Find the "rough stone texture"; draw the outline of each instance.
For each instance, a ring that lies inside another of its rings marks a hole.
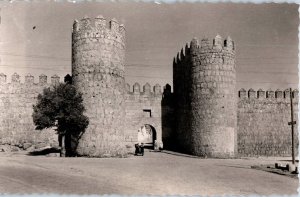
[[[128,84],[127,94],[125,96],[125,138],[126,144],[129,150],[133,150],[134,146],[138,141],[137,136],[138,138],[138,129],[145,125],[150,125],[154,130],[157,142],[162,142],[162,115],[161,117],[162,111],[161,103],[162,99],[162,95],[161,90],[159,85],[155,85],[152,93],[151,88],[148,83],[143,86],[143,92],[140,91],[140,85],[136,82],[131,90]]]
[[[249,90],[247,95],[247,91],[243,89],[239,91],[238,110],[238,134],[238,151],[240,156],[291,156],[291,127],[287,123],[291,121],[290,100],[290,95],[289,90],[284,91],[276,90],[274,95],[274,91],[270,90],[266,92],[260,89],[256,92],[252,89]],[[294,120],[298,121],[298,92],[293,90],[294,99],[293,97],[294,107]],[[297,125],[294,126],[295,132],[295,143],[296,151],[298,148],[298,132]],[[295,154],[297,155],[297,150]]]
[[[33,109],[33,105],[36,104],[38,94],[42,92],[43,89],[50,86],[52,84],[47,84],[47,76],[44,75],[40,76],[40,83],[34,83],[34,77],[29,74],[25,77],[25,83],[20,83],[20,76],[16,73],[12,75],[12,79],[11,83],[7,83],[5,74],[1,73],[0,76],[0,145],[6,146],[12,148],[7,148],[7,150],[12,149],[10,150],[17,149],[12,147],[17,147],[20,149],[26,150],[31,147],[42,143],[46,146],[52,144],[56,144],[58,139],[55,131],[50,129],[46,129],[41,131],[36,131],[32,118]],[[41,83],[41,78],[43,78],[43,83]]]
[[[86,114],[90,121],[89,125],[86,131],[83,135],[79,143],[77,151],[79,155],[83,155],[99,157],[104,156],[121,156],[126,154],[124,126],[125,108],[124,96],[125,92],[124,69],[125,47],[125,30],[123,26],[118,24],[114,19],[110,21],[107,28],[106,20],[101,16],[98,16],[93,23],[90,18],[85,18],[80,21],[75,21],[73,26],[72,39],[72,70],[73,82],[76,87],[83,95],[84,102],[86,109]]]
[[[234,156],[236,149],[236,125],[237,117],[235,87],[236,82],[235,59],[235,54],[232,40],[228,37],[225,41],[223,46],[221,37],[218,35],[214,40],[213,46],[210,45],[208,39],[202,39],[200,47],[196,38],[191,41],[190,47],[186,46],[184,55],[183,49],[174,61],[174,92],[177,105],[175,106],[177,118],[177,130],[178,140],[184,150],[195,155],[214,157],[229,157]]]
[[[223,42],[221,36],[216,36],[211,47],[208,39],[202,39],[200,46],[197,39],[193,39],[190,46],[186,45],[173,61],[173,71],[174,93],[171,93],[171,86],[167,84],[162,93],[160,85],[156,85],[152,88],[148,83],[141,87],[137,82],[132,87],[124,82],[125,34],[125,28],[112,19],[107,26],[105,18],[98,16],[93,23],[87,18],[74,22],[72,38],[72,71],[73,83],[83,95],[86,113],[90,120],[88,128],[81,139],[77,151],[79,155],[99,157],[122,156],[129,152],[134,153],[134,144],[138,142],[138,129],[145,125],[150,125],[155,130],[157,142],[164,142],[164,147],[177,147],[186,152],[196,155],[214,157],[233,157],[237,152],[242,156],[255,156],[259,155],[274,156],[280,156],[291,155],[291,139],[290,128],[287,124],[290,120],[289,91],[271,90],[240,90],[238,98],[235,92],[236,75],[234,43],[229,37]],[[51,77],[51,84],[47,84],[47,76],[41,74],[38,84],[34,82],[33,76],[29,74],[25,76],[25,83],[21,83],[19,74],[13,74],[11,83],[7,83],[7,76],[0,72],[0,151],[32,150],[36,148],[42,148],[46,146],[57,147],[57,136],[53,130],[36,131],[32,119],[33,106],[36,102],[37,95],[46,87],[57,84],[60,80],[57,75]],[[293,90],[295,115],[297,121],[298,90]],[[298,147],[298,139],[296,135],[296,147]]]

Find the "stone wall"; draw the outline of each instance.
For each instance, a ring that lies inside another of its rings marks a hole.
[[[132,148],[134,148],[134,144],[138,143],[137,135],[138,131],[142,126],[147,124],[151,126],[155,129],[156,135],[156,140],[160,142],[162,141],[162,126],[161,122],[162,116],[162,109],[161,105],[162,97],[161,87],[157,84],[153,87],[153,91],[151,90],[151,86],[147,83],[143,86],[143,90],[141,92],[141,87],[139,83],[135,83],[131,88],[129,84],[126,84],[126,89],[127,93],[125,96],[125,139],[128,150],[132,152]]]
[[[124,69],[125,47],[125,29],[123,25],[119,25],[117,21],[113,19],[107,24],[105,19],[101,16],[97,16],[93,21],[86,17],[79,21],[75,20],[73,27],[72,38],[72,72],[73,82],[76,88],[83,94],[84,104],[86,108],[86,114],[90,121],[89,126],[79,142],[77,151],[79,155],[93,156],[97,157],[108,156],[121,156],[126,155],[124,126],[125,110],[124,100],[125,90]]]
[[[282,90],[271,91],[273,90],[264,91],[260,89],[257,92],[252,89],[246,92],[247,91],[243,89],[239,91],[238,110],[238,133],[237,131],[238,139],[238,151],[240,156],[291,156],[291,127],[287,123],[291,121],[290,94],[289,90],[281,91]],[[296,120],[298,125],[298,90],[293,90],[294,114],[294,120]],[[298,126],[295,124],[295,141],[296,149],[298,149]]]
[[[149,125],[155,130],[157,142],[164,142],[165,147],[179,150],[200,156],[219,157],[232,157],[238,152],[240,156],[291,156],[291,139],[290,128],[287,124],[290,120],[290,110],[289,91],[269,91],[240,90],[238,99],[235,93],[236,76],[234,43],[229,36],[224,42],[220,36],[216,36],[211,46],[208,39],[202,39],[200,46],[197,39],[193,39],[173,60],[173,73],[174,93],[171,93],[171,86],[167,84],[162,93],[160,85],[156,85],[152,88],[147,82],[142,88],[137,82],[131,87],[125,83],[124,75],[125,43],[125,28],[113,18],[108,24],[101,15],[92,20],[86,17],[79,21],[74,20],[72,36],[72,80],[77,89],[82,93],[87,115],[90,121],[88,128],[80,140],[77,151],[79,155],[96,157],[115,156],[121,156],[134,151],[134,144],[138,142],[137,130],[145,125]],[[42,93],[43,89],[59,82],[59,76],[51,76],[51,84],[47,83],[47,76],[41,75],[37,84],[29,73],[25,78],[25,82],[21,84],[19,74],[14,74],[9,84],[6,75],[0,73],[0,146],[9,146],[16,150],[39,148],[45,146],[57,146],[57,136],[53,130],[36,131],[32,119],[33,106],[36,102],[38,94]],[[296,121],[298,113],[298,91],[293,91],[295,115]],[[296,147],[298,147],[298,133],[295,126],[296,140]]]
[[[30,150],[47,146],[58,146],[58,140],[55,130],[47,129],[40,131],[36,130],[32,119],[33,105],[36,104],[38,94],[42,92],[44,88],[48,87],[52,84],[59,82],[59,77],[55,75],[51,77],[51,84],[47,84],[47,76],[43,75],[39,76],[39,83],[34,83],[34,77],[29,74],[25,77],[25,83],[20,83],[20,76],[16,73],[12,75],[12,79],[10,83],[7,83],[7,76],[3,74],[0,74],[0,149],[4,149],[6,151],[24,149]]]
[[[162,111],[161,113],[162,119],[161,117],[162,127],[162,137],[163,143],[165,148],[171,150],[176,150],[176,145],[177,147],[176,141],[175,124],[175,107],[174,109],[175,104],[174,95],[171,91],[171,87],[168,83],[166,85],[163,92],[161,104]]]
[[[239,91],[237,115],[237,132],[238,150],[239,156],[291,156],[291,127],[287,124],[290,120],[290,95],[289,90],[282,91],[278,90],[274,91],[270,90],[266,91],[261,90],[255,91],[251,89],[247,91],[243,89]],[[59,81],[59,76],[51,76],[51,84],[47,83],[47,76],[43,75],[39,76],[39,82],[35,83],[33,76],[29,75],[25,76],[25,82],[21,83],[19,74],[14,74],[10,83],[7,82],[6,75],[0,73],[0,148],[6,151],[13,150],[30,150],[47,146],[57,146],[57,136],[54,130],[48,129],[41,131],[36,131],[31,117],[33,110],[32,105],[36,104],[37,96],[44,88],[49,87]],[[162,93],[160,85],[154,85],[153,90],[149,84],[145,84],[141,90],[140,85],[137,83],[131,87],[126,83],[125,105],[124,128],[124,140],[127,148],[126,151],[133,153],[134,144],[137,143],[137,130],[142,126],[146,124],[153,126],[157,134],[157,141],[163,141],[165,147],[176,147],[180,142],[174,140],[174,123],[175,111],[178,112],[174,107],[176,101],[169,85],[166,86]],[[296,122],[298,119],[298,90],[293,90],[294,111],[294,115]],[[295,129],[295,143],[297,149],[298,147],[298,133],[296,124]],[[187,118],[182,116],[183,119]]]
[[[191,99],[189,94],[191,87],[191,59],[190,48],[186,45],[184,53],[183,48],[180,53],[178,53],[176,58],[174,58],[173,63],[173,73],[174,95],[174,106],[175,124],[174,122],[176,146],[173,148],[186,152],[191,153],[192,146],[191,143],[192,136],[190,124],[191,108]]]
[[[219,34],[214,40],[211,46],[208,39],[202,39],[199,46],[197,38],[191,41],[190,47],[186,46],[184,55],[183,49],[174,61],[174,91],[175,99],[178,104],[175,107],[177,117],[176,122],[178,141],[184,150],[195,155],[213,157],[229,157],[234,156],[236,149],[236,124],[237,116],[235,90],[236,79],[235,62],[235,55],[233,43],[230,37],[223,41]]]

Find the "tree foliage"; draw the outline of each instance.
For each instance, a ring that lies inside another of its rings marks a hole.
[[[82,114],[85,110],[83,103],[83,99],[81,93],[77,92],[74,86],[68,83],[61,83],[53,87],[44,89],[42,94],[39,94],[37,100],[37,104],[32,107],[34,111],[32,117],[37,130],[41,130],[46,128],[55,127],[58,134],[63,135],[69,134],[77,136],[84,132],[88,125],[89,121],[87,117]]]

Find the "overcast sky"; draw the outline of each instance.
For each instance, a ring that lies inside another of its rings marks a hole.
[[[242,87],[258,89],[279,88],[298,87],[298,26],[299,22],[298,5],[294,4],[242,4],[222,3],[214,4],[192,3],[159,4],[151,3],[55,3],[51,2],[35,3],[7,3],[1,2],[1,37],[0,54],[1,60],[0,71],[8,75],[10,81],[10,75],[16,72],[22,75],[22,81],[26,73],[32,73],[38,82],[37,76],[43,73],[51,76],[56,73],[62,77],[66,74],[71,72],[71,32],[73,20],[82,18],[86,15],[93,18],[100,14],[108,19],[115,18],[126,26],[126,81],[132,84],[136,81],[142,84],[148,82],[152,85],[159,83],[163,85],[167,83],[172,84],[172,64],[173,58],[182,47],[194,37],[202,38],[206,36],[212,40],[218,33],[224,38],[229,35],[235,41],[237,64],[237,89]]]

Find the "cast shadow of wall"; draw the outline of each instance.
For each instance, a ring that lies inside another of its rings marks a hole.
[[[174,112],[175,102],[173,94],[171,91],[171,87],[168,83],[164,87],[161,104],[161,115],[162,121],[161,119],[162,125],[162,138],[165,151],[166,150],[179,151],[180,149],[176,146],[177,142],[175,131],[175,116]]]

